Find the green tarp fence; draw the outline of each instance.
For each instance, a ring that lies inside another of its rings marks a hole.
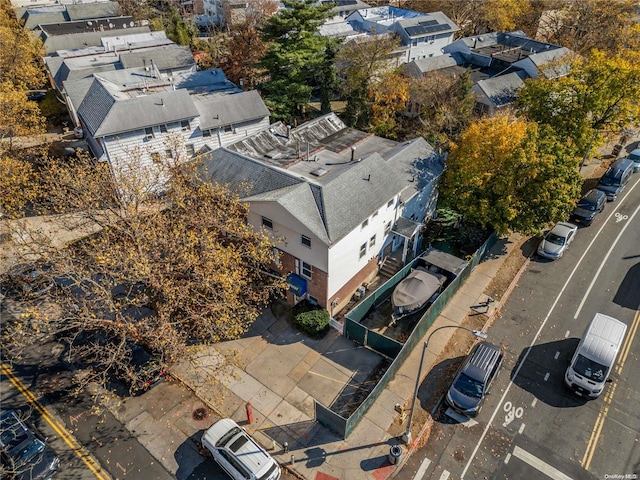
[[[396,285],[409,273],[416,260],[406,266],[352,310],[345,316],[344,336],[381,354],[394,359],[388,369],[367,397],[353,413],[346,419],[315,401],[316,420],[339,435],[346,439],[395,375],[414,348],[419,344],[426,333],[448,302],[468,277],[473,269],[480,263],[499,236],[494,232],[480,248],[471,257],[467,266],[436,299],[417,323],[404,345],[394,340],[372,331],[359,323],[370,311],[385,301],[391,294]]]

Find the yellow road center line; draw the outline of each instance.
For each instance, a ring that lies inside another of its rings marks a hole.
[[[594,429],[593,440],[590,453],[588,449],[588,456],[586,452],[585,454],[586,459],[587,460],[583,459],[583,469],[588,470],[597,446],[598,440],[604,424],[608,411],[608,407],[604,407],[601,413],[601,417],[600,422],[596,422],[596,428]]]
[[[591,435],[589,439],[585,453],[581,462],[582,467],[586,470],[588,470],[594,454],[608,411],[608,406],[604,405],[597,418]],[[616,371],[619,376],[622,372],[622,369],[630,351],[630,348],[637,331],[640,324],[640,310],[636,310],[631,327],[628,332],[619,357],[616,367]],[[614,382],[604,398],[605,403],[611,404],[618,382]]]
[[[633,322],[625,340],[621,353],[616,372],[620,374],[630,351],[630,348],[638,328],[640,324],[640,310],[635,313]]]
[[[69,434],[64,426],[60,424],[38,400],[35,396],[15,375],[9,365],[2,363],[0,366],[0,370],[8,379],[13,385],[33,406],[43,418],[56,432],[71,449],[86,465],[99,480],[108,480],[110,477],[90,454],[73,436]]]

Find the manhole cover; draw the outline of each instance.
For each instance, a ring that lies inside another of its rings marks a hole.
[[[202,407],[195,409],[192,413],[192,418],[197,421],[201,421],[207,417],[207,410],[203,407]]]

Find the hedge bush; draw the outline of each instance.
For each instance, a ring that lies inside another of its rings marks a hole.
[[[295,312],[293,320],[294,324],[303,332],[315,338],[323,337],[329,327],[330,316],[328,311],[323,309],[312,309],[310,310],[306,310]]]

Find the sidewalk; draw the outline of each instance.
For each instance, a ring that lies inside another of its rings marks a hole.
[[[317,344],[302,337],[282,319],[278,319],[269,310],[258,321],[260,335],[255,331],[244,338],[216,346],[223,352],[237,351],[238,366],[228,365],[214,347],[203,349],[195,369],[193,363],[181,363],[171,373],[192,388],[200,398],[221,416],[233,418],[247,429],[282,465],[302,478],[321,480],[357,480],[361,479],[384,480],[401,468],[409,453],[407,445],[402,444],[400,437],[406,428],[407,419],[394,409],[396,404],[405,405],[412,397],[422,353],[422,348],[416,348],[349,437],[343,440],[313,420],[313,398],[320,398],[333,388],[331,381],[347,374],[345,364],[335,361],[336,352],[358,350],[350,358],[354,361],[371,361],[367,356],[373,352],[357,346],[334,331]],[[460,325],[470,311],[470,306],[486,299],[485,290],[511,251],[519,245],[520,235],[514,234],[507,238],[499,239],[490,251],[487,259],[478,265],[438,318],[429,332],[443,325]],[[423,368],[423,378],[427,375],[452,335],[461,330],[452,328],[441,331],[430,340]],[[424,431],[417,419],[429,417],[422,410],[421,401],[417,401],[413,425],[413,445],[419,444]],[[388,458],[390,447],[399,443],[404,450],[397,465],[390,465]],[[250,425],[247,421],[246,403],[251,403],[254,421]],[[501,306],[493,303],[491,311],[496,312]],[[322,356],[317,350],[328,352]]]

